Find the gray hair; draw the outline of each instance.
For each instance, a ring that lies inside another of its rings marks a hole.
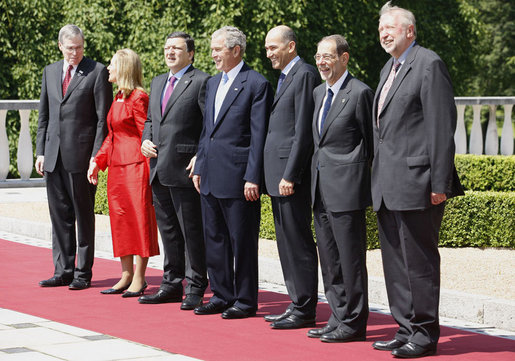
[[[83,32],[78,26],[71,24],[67,24],[60,29],[58,37],[58,41],[62,44],[65,38],[69,39],[78,36],[80,36],[84,41],[84,37]]]
[[[384,15],[390,12],[394,11],[398,11],[400,14],[402,19],[402,23],[406,26],[413,25],[415,39],[417,34],[416,29],[416,22],[414,14],[410,11],[406,9],[397,6],[393,6],[389,0],[388,2],[383,5],[381,9],[379,14],[380,18]]]
[[[348,43],[344,36],[339,34],[335,34],[327,36],[326,36],[321,39],[317,45],[324,41],[334,41],[336,45],[336,48],[338,56],[340,56],[345,52],[349,53],[350,48]]]
[[[246,35],[242,31],[235,27],[229,26],[225,26],[213,32],[211,39],[213,39],[220,36],[224,36],[225,38],[224,44],[228,49],[232,49],[236,46],[240,46],[240,56],[243,56],[246,48]]]

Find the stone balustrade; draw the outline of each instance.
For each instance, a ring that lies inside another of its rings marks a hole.
[[[514,154],[514,141],[512,111],[515,101],[515,97],[455,97],[457,109],[457,128],[455,133],[456,153],[464,154],[468,153],[493,155],[497,154],[508,155]],[[39,100],[0,100],[0,188],[6,180],[10,164],[9,147],[6,129],[6,121],[7,111],[15,111],[19,113],[21,126],[17,150],[17,167],[22,182],[28,182],[33,168],[33,147],[30,134],[29,121],[30,112],[38,108]],[[484,138],[481,123],[481,110],[484,105],[489,107],[489,115],[486,132]],[[499,138],[496,117],[497,107],[504,107],[504,120],[500,136]],[[471,106],[473,111],[472,125],[468,136],[465,115],[466,106]],[[469,140],[467,145],[467,137]]]
[[[456,153],[465,154],[509,155],[514,155],[514,139],[512,115],[512,109],[515,102],[515,97],[456,97],[455,100],[457,108],[457,128],[455,134]],[[473,112],[473,118],[469,136],[468,149],[467,146],[467,134],[465,120],[465,108],[471,105]],[[504,106],[504,120],[499,143],[499,139],[496,112],[498,106]],[[486,132],[484,138],[481,123],[481,110],[483,106],[488,106],[489,110],[489,115]]]

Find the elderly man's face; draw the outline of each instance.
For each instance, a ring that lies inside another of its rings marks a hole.
[[[338,81],[338,80],[345,72],[349,58],[349,54],[345,52],[338,56],[336,42],[333,40],[325,40],[320,42],[317,49],[317,53],[315,56],[316,60],[316,64],[322,79],[326,81],[331,86]]]
[[[73,66],[77,66],[82,60],[84,55],[84,41],[81,36],[78,35],[73,37],[64,37],[63,42],[59,42],[59,48],[62,53],[64,58],[69,64]]]
[[[406,49],[407,49],[414,39],[413,25],[408,25],[404,24],[402,14],[398,11],[391,11],[381,16],[378,28],[381,45],[385,51],[394,57],[399,58]]]
[[[240,47],[238,45],[231,49],[227,48],[225,44],[225,35],[221,35],[216,37],[211,40],[211,56],[215,63],[215,66],[218,71],[223,71],[227,73],[229,71],[237,65],[241,60],[240,51]]]

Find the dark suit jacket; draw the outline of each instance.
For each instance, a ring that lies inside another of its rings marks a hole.
[[[326,83],[322,84],[314,90],[315,108],[312,127],[314,142],[314,151],[312,163],[312,201],[314,204],[317,184],[327,210],[333,212],[343,212],[363,209],[371,204],[370,185],[370,164],[372,144],[371,117],[371,112],[373,97],[373,91],[365,84],[348,74],[333,102],[325,121],[322,133],[319,136],[318,123],[319,116],[326,90]]]
[[[379,119],[380,127],[377,127],[377,105],[381,90],[391,69],[393,58],[388,61],[381,71],[381,76],[373,106],[374,158],[372,173],[372,189],[374,208],[377,212],[383,200],[389,210],[398,211],[424,209],[431,205],[430,192],[445,193],[449,197],[463,193],[454,166],[454,155],[455,151],[454,136],[456,125],[456,110],[450,76],[443,61],[432,51],[415,44],[398,73],[386,97]]]
[[[295,183],[300,184],[305,176],[309,171],[311,157],[313,149],[313,139],[311,131],[311,124],[314,105],[313,94],[313,89],[321,83],[320,76],[317,70],[312,66],[300,59],[291,69],[284,80],[279,92],[275,97],[272,107],[264,150],[264,172],[267,191],[271,196],[280,196],[278,186],[282,178]]]
[[[95,156],[102,144],[107,132],[106,123],[106,117],[113,98],[112,87],[108,80],[108,73],[105,66],[90,59],[84,57],[78,66],[76,72],[69,85],[65,96],[62,95],[62,82],[63,60],[46,66],[43,72],[36,145],[36,154],[44,156],[44,170],[50,172],[54,170],[58,155],[60,151],[65,170],[69,172],[87,172],[90,158]]]
[[[161,184],[166,186],[181,187],[194,187],[186,169],[192,157],[196,154],[200,135],[202,130],[205,98],[205,88],[209,75],[195,68],[191,65],[175,86],[164,113],[161,115],[161,96],[169,73],[162,74],[154,78],[151,83],[150,100],[147,118],[141,141],[149,139],[157,146],[158,158],[150,158],[150,184],[157,173]]]
[[[206,88],[206,97],[204,125],[199,145],[194,173],[201,176],[201,182],[200,189],[202,194],[206,195],[210,193],[216,198],[244,198],[243,190],[246,181],[261,185],[263,158],[263,150],[270,108],[273,99],[273,95],[270,84],[264,77],[244,64],[227,93],[218,115],[218,119],[214,123],[214,106],[216,94],[222,73],[216,75],[208,80]]]

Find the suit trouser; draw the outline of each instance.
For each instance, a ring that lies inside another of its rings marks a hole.
[[[317,292],[318,286],[318,265],[317,252],[311,229],[311,223],[312,219],[310,201],[309,182],[307,186],[303,184],[295,184],[295,194],[287,197],[271,197],[278,251],[286,287],[292,303],[288,307],[297,316],[304,318],[315,318],[318,298]]]
[[[210,194],[201,196],[202,213],[206,246],[206,257],[210,286],[213,293],[210,302],[228,307],[232,305],[246,311],[253,311],[257,310],[258,286],[258,244],[260,213],[260,201],[249,202],[242,198],[221,199]]]
[[[314,206],[314,221],[325,293],[328,302],[331,308],[332,314],[327,323],[333,327],[338,327],[351,334],[365,333],[369,313],[368,302],[368,282],[366,266],[366,231],[365,210],[361,210],[342,212],[332,212],[327,210],[317,188]]]
[[[78,278],[90,281],[92,277],[92,268],[94,260],[94,252],[95,222],[94,209],[96,186],[91,185],[88,181],[86,172],[70,173],[65,170],[59,153],[54,170],[50,172],[45,172],[46,184],[49,209],[52,226],[52,248],[53,260],[55,268],[54,275],[67,279]],[[77,263],[75,266],[76,251],[77,253]],[[75,222],[77,222],[77,235],[76,233]]]
[[[185,293],[203,296],[207,283],[207,277],[205,257],[205,250],[199,193],[193,188],[168,187],[161,184],[156,175],[152,183],[153,202],[158,226],[161,236],[164,252],[163,279],[161,285],[161,289],[183,295],[182,281],[186,278],[187,282]]]
[[[435,346],[439,338],[439,318],[438,313],[440,285],[440,258],[438,250],[438,236],[444,210],[444,203],[424,210],[404,211],[389,211],[383,203],[378,212],[378,223],[385,280],[390,308],[392,315],[399,326],[395,338],[403,342],[412,342],[423,347]]]

